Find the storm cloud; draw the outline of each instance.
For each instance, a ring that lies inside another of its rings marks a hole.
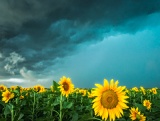
[[[85,2],[80,0],[61,1],[43,0],[18,0],[14,1],[10,0],[2,0],[0,3],[0,48],[0,74],[1,80],[14,78],[21,79],[31,82],[35,82],[43,78],[43,83],[48,83],[44,86],[48,86],[53,82],[48,82],[53,79],[57,80],[64,75],[71,76],[76,84],[84,87],[83,83],[87,81],[90,86],[94,84],[97,80],[102,80],[102,78],[115,78],[125,82],[126,80],[130,80],[129,75],[132,77],[131,81],[141,81],[143,76],[147,80],[156,80],[157,84],[160,77],[157,75],[160,67],[158,53],[160,46],[160,34],[159,36],[160,24],[159,20],[160,18],[160,0],[140,0],[142,1],[124,0],[120,1],[116,0],[104,0],[100,1],[96,0],[86,0]],[[134,68],[135,66],[127,68],[123,60],[125,58],[126,61],[129,57],[133,59],[127,61],[128,64],[133,65],[146,63],[146,66],[140,67],[146,71],[140,71],[143,73],[133,77],[134,73],[138,67]],[[117,66],[114,66],[115,62],[114,61],[113,55],[117,55],[120,61],[117,60]],[[121,68],[118,76],[113,74],[119,69],[118,65]],[[89,48],[94,45],[96,49],[90,51]],[[104,62],[101,56],[104,56],[108,61]],[[152,70],[150,77],[145,77],[150,71]],[[90,77],[94,72],[96,76],[94,78]],[[154,60],[149,60],[146,56],[148,56]],[[101,71],[96,70],[96,65]],[[142,46],[143,52],[139,51]],[[108,66],[113,64],[113,68]],[[124,77],[124,73],[129,76]],[[80,83],[78,82],[81,80],[85,80]],[[102,69],[106,67],[109,70]],[[98,49],[103,47],[103,50]],[[76,61],[75,66],[73,61]],[[151,50],[147,51],[149,47]],[[124,38],[126,41],[122,41]],[[125,39],[131,39],[131,41]],[[117,48],[111,48],[112,46]],[[107,59],[108,56],[111,59]],[[141,57],[141,60],[137,59]],[[129,84],[127,85],[131,86],[133,85]],[[106,47],[110,49],[105,49]]]

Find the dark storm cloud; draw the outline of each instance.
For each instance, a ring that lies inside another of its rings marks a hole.
[[[72,54],[73,50],[80,44],[84,42],[89,42],[102,40],[104,34],[109,33],[113,29],[117,31],[121,31],[125,32],[127,31],[134,32],[139,29],[139,25],[135,24],[133,20],[139,21],[139,23],[143,23],[143,19],[141,19],[141,16],[147,16],[154,13],[158,13],[160,9],[160,1],[156,0],[140,0],[142,1],[124,0],[121,1],[117,0],[105,0],[101,1],[95,0],[86,0],[85,2],[80,0],[72,0],[68,1],[64,0],[59,1],[47,0],[46,1],[42,0],[18,0],[14,1],[10,0],[1,0],[0,5],[0,52],[5,58],[10,56],[10,54],[14,52],[26,59],[25,62],[20,62],[17,66],[21,75],[25,77],[29,71],[30,77],[32,77],[30,70],[36,71],[37,73],[41,73],[48,66],[53,64],[57,62],[59,58]],[[4,58],[0,66],[5,69],[6,62]],[[131,24],[134,28],[130,26]]]
[[[156,0],[152,1],[153,0],[143,0],[139,1],[127,0],[117,1],[119,0],[103,0],[105,1],[92,0],[82,1],[78,0],[74,1],[74,0],[67,1],[63,0],[59,1],[55,1],[47,0],[48,1],[38,0],[33,1],[31,0],[22,0],[24,1],[18,0],[14,1],[10,0],[2,0],[0,6],[0,28],[1,38],[11,37],[17,35],[15,34],[24,33],[30,34],[33,36],[39,37],[39,34],[45,33],[45,30],[49,27],[51,23],[61,20],[65,19],[73,21],[77,21],[82,25],[86,23],[86,22],[90,22],[92,24],[99,23],[99,26],[104,26],[102,25],[106,24],[116,25],[121,24],[130,19],[139,16],[144,16],[155,12],[160,10],[159,5],[160,5],[160,1]]]

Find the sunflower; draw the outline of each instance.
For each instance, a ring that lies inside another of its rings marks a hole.
[[[132,90],[136,92],[140,91],[139,90],[137,87],[133,87]]]
[[[0,91],[4,91],[8,88],[6,86],[2,85],[0,85]]]
[[[81,96],[86,96],[87,92],[87,90],[85,89],[81,89],[80,88],[79,93],[83,95]]]
[[[55,91],[53,86],[54,85],[50,86],[51,91],[54,92]]]
[[[134,109],[136,108],[131,108],[130,111],[130,116],[131,120],[145,121],[146,119],[146,117],[142,114],[140,114],[140,111],[139,113],[138,108]]]
[[[60,78],[59,84],[61,85],[59,87],[61,92],[64,97],[65,94],[67,98],[68,96],[68,95],[74,91],[74,84],[73,86],[72,82],[70,78],[66,78],[64,75],[62,78]]]
[[[22,95],[21,94],[20,99],[24,99],[24,96]]]
[[[33,87],[36,92],[45,92],[45,90],[44,86],[40,85],[37,85]]]
[[[10,89],[12,91],[17,89],[19,87],[17,86],[11,86]]]
[[[101,119],[108,120],[106,119],[110,118],[110,121],[112,120],[114,121],[116,117],[119,118],[121,117],[123,113],[123,109],[125,109],[129,107],[124,103],[129,103],[125,99],[130,98],[124,94],[126,94],[125,90],[124,92],[125,86],[119,86],[118,88],[118,82],[117,80],[114,84],[114,79],[110,80],[110,85],[108,81],[109,80],[104,79],[104,86],[97,84],[94,85],[98,87],[92,92],[94,93],[92,93],[95,98],[92,102],[93,102],[92,108],[94,109],[95,115],[100,116],[103,118]]]
[[[144,106],[149,110],[151,107],[151,102],[148,100],[144,100],[143,103]]]
[[[14,98],[14,93],[12,93],[7,90],[6,91],[2,93],[2,98],[3,96],[2,101],[4,101],[6,104],[10,99]]]
[[[145,95],[146,93],[144,87],[141,86],[140,88],[143,94]]]
[[[152,88],[151,91],[153,94],[157,94],[157,88]]]

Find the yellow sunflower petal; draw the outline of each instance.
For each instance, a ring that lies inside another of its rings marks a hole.
[[[114,80],[112,78],[110,81],[110,89],[113,89],[114,85]]]
[[[109,89],[109,83],[107,79],[104,79],[104,87],[107,89]]]

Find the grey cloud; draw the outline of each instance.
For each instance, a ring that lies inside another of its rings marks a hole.
[[[28,70],[24,67],[20,69],[20,73],[22,76],[24,78],[29,81],[36,81],[35,77],[33,76],[36,75],[32,72],[34,71]]]
[[[5,58],[5,61],[10,63],[14,65],[16,65],[20,62],[26,61],[25,60],[25,58],[18,54],[19,53],[13,52],[9,54],[11,55],[10,56]]]
[[[13,52],[11,53],[10,53],[9,57],[6,57],[4,61],[5,61],[6,65],[4,67],[5,70],[11,74],[15,74],[18,69],[17,67],[19,63],[23,62],[24,60],[25,62],[25,58],[18,54],[19,53]]]

